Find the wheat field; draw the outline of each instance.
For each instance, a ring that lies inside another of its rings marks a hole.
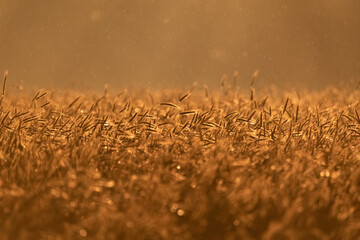
[[[83,93],[71,91],[50,91],[2,93],[0,112],[0,240],[22,239],[286,239],[357,239],[360,235],[360,92],[356,89],[334,88],[304,93],[292,92],[264,95],[256,94],[253,88],[250,94],[242,94],[222,82],[222,91],[214,92],[199,90],[190,91],[164,90],[155,92],[145,91],[127,91],[96,93]]]

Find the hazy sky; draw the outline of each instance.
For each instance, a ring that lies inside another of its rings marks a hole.
[[[27,87],[74,87],[79,89],[100,88],[106,83],[115,88],[120,87],[134,86],[159,88],[176,86],[187,87],[194,81],[212,86],[218,86],[222,75],[227,74],[231,77],[235,70],[239,72],[240,83],[247,86],[255,69],[259,70],[258,84],[263,85],[321,87],[341,81],[357,81],[360,77],[360,0],[258,0],[206,0],[64,0],[60,1],[38,0],[0,0],[0,70],[9,70],[9,80],[14,84],[20,83]]]

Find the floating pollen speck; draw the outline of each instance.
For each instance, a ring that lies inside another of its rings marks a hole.
[[[180,209],[177,210],[177,215],[179,216],[183,216],[185,214],[184,210]]]
[[[80,236],[85,237],[87,236],[87,231],[85,229],[81,229],[79,232]]]

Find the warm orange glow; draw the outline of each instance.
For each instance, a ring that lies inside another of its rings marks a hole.
[[[0,2],[0,69],[10,69],[13,84],[22,84],[28,87],[57,87],[98,88],[108,82],[111,87],[146,86],[156,88],[167,86],[189,87],[193,81],[215,87],[223,74],[231,75],[235,71],[239,72],[239,84],[248,84],[255,69],[259,69],[258,85],[266,85],[270,83],[284,87],[302,86],[309,87],[321,87],[343,81],[358,80],[360,73],[360,25],[359,21],[360,2],[355,0],[309,1],[266,1],[236,0],[226,1],[212,0],[205,3],[196,0],[182,1],[128,1],[84,0],[63,2],[4,0]]]
[[[211,240],[262,239],[266,240],[291,239],[360,239],[360,15],[360,0],[105,0],[0,0],[0,74],[3,73],[0,92],[0,240],[55,239],[166,239]]]

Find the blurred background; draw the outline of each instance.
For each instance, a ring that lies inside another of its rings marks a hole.
[[[315,89],[342,82],[358,82],[360,74],[360,0],[303,0],[299,1],[289,0],[150,0],[67,0],[59,1],[37,0],[0,0],[0,70],[9,70],[9,84],[21,84],[26,88],[51,87],[85,89],[103,89],[105,82],[114,89],[123,87],[150,88],[154,89],[191,86],[194,81],[213,87],[219,86],[222,75],[226,74],[231,78],[235,71],[239,72],[238,85],[248,87],[253,71],[258,70],[259,74],[256,84],[267,87],[272,84],[281,88],[303,87]]]

